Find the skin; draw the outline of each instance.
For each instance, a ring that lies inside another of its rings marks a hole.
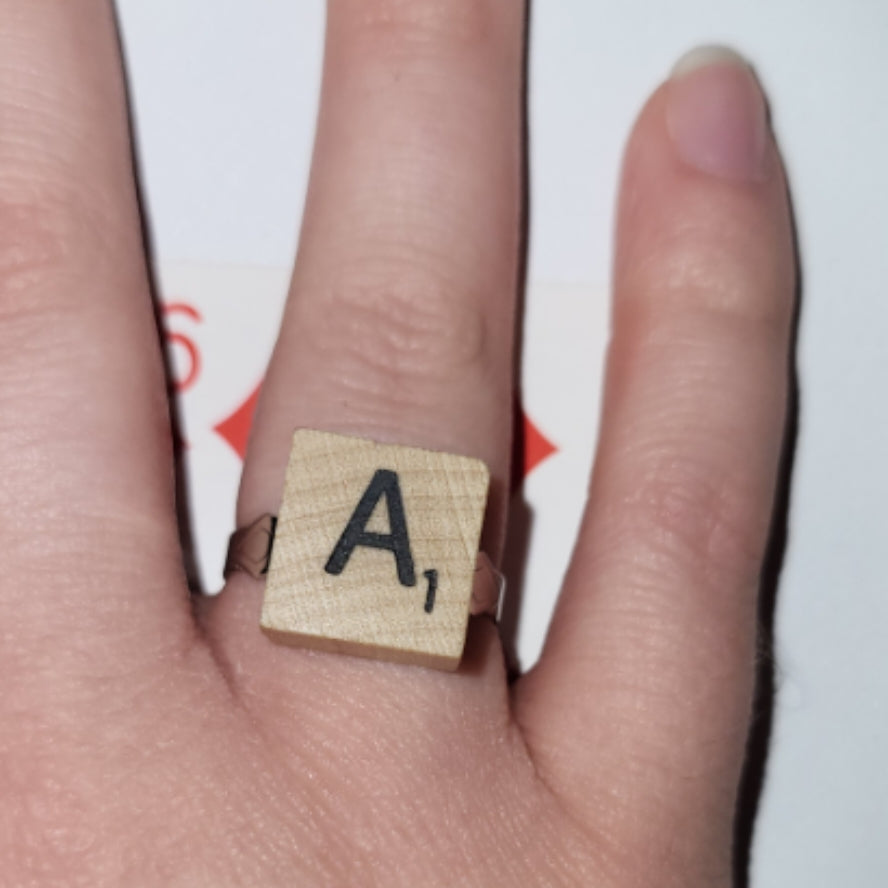
[[[257,630],[261,584],[237,574],[218,599],[191,607],[175,522],[172,452],[163,374],[143,254],[113,13],[105,0],[0,0],[0,441],[0,520],[5,553],[0,592],[0,865],[6,885],[434,885],[723,886],[730,884],[732,824],[753,688],[757,581],[769,525],[783,428],[795,272],[785,182],[770,134],[768,174],[753,182],[730,182],[691,168],[677,156],[666,123],[669,83],[654,93],[639,117],[627,148],[618,217],[613,322],[602,430],[586,513],[542,660],[509,686],[495,627],[482,617],[471,625],[465,664],[456,675],[278,647]],[[292,289],[252,434],[238,505],[239,524],[277,507],[293,427],[315,427],[478,456],[490,465],[497,489],[484,544],[495,557],[505,533],[520,233],[523,8],[513,0],[330,0],[324,82],[316,151]]]

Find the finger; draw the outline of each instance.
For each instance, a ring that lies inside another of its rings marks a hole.
[[[172,506],[172,468],[162,371],[144,264],[130,153],[123,86],[111,4],[100,0],[27,2],[1,1],[0,47],[0,402],[4,419],[0,431],[0,509],[4,557],[0,604],[4,636],[0,654],[6,700],[61,708],[72,696],[71,687],[87,675],[95,695],[109,690],[94,677],[109,673],[131,675],[141,656],[155,657],[168,643],[180,646],[188,622]]]
[[[574,557],[542,659],[517,689],[518,710],[542,765],[578,806],[613,811],[609,827],[623,840],[630,820],[638,829],[623,850],[648,861],[668,852],[682,856],[709,848],[727,854],[733,801],[743,754],[753,677],[757,584],[772,507],[785,413],[795,259],[785,185],[761,94],[751,71],[732,55],[692,55],[650,101],[637,123],[627,151],[618,220],[613,330],[601,437],[588,506]]]
[[[324,79],[313,167],[291,293],[257,413],[238,504],[239,524],[278,508],[294,428],[310,427],[480,457],[491,470],[493,499],[485,544],[495,557],[502,533],[511,426],[512,348],[519,228],[522,8],[510,0],[402,3],[391,0],[334,0],[329,4]],[[257,624],[261,588],[236,576],[214,607],[213,630],[236,661],[248,650],[276,676],[300,660],[294,651],[277,649],[260,635]]]

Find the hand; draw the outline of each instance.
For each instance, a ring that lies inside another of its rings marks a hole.
[[[618,220],[613,325],[601,437],[586,514],[542,660],[509,687],[497,634],[489,620],[473,621],[464,668],[456,675],[275,646],[257,628],[261,585],[240,574],[195,616],[186,589],[175,517],[168,413],[128,146],[124,92],[110,5],[104,0],[0,0],[5,25],[0,34],[0,396],[4,565],[0,603],[0,872],[6,885],[689,886],[729,885],[733,810],[746,737],[754,672],[757,581],[769,524],[784,420],[794,266],[785,184],[762,100],[750,70],[723,58],[668,81],[646,104],[628,146]],[[257,415],[238,504],[238,524],[277,508],[292,429],[304,425],[479,456],[491,467],[496,489],[484,546],[496,556],[505,531],[520,241],[523,9],[514,0],[330,0],[322,105],[300,249],[289,300]]]

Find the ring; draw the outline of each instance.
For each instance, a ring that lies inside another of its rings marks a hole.
[[[505,579],[479,545],[489,482],[488,468],[478,459],[301,428],[294,433],[279,516],[265,514],[231,534],[224,572],[226,578],[239,571],[266,582],[259,626],[270,639],[284,644],[453,671],[462,659],[469,615],[487,615],[499,622],[505,591]]]

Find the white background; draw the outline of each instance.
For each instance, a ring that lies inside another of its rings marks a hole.
[[[561,529],[576,522],[595,432],[598,376],[606,333],[611,219],[621,147],[639,105],[684,50],[700,42],[730,42],[751,57],[765,84],[788,166],[797,218],[804,282],[798,360],[801,397],[789,537],[777,608],[777,705],[769,766],[754,849],[754,888],[883,888],[888,882],[888,592],[884,507],[888,499],[886,384],[888,380],[888,224],[888,4],[883,0],[699,0],[595,2],[588,0],[537,0],[533,7],[530,75],[532,208],[525,389],[534,418],[563,445],[562,453],[531,475],[524,494],[535,513],[520,642],[525,660],[533,657],[567,552]],[[252,318],[254,337],[242,366],[216,376],[247,394],[270,340],[295,241],[308,164],[320,65],[323,13],[321,0],[123,0],[119,3],[136,113],[137,137],[151,230],[165,288],[183,288],[204,307],[218,301],[213,342],[243,343],[243,320]],[[208,517],[199,542],[217,558],[234,493],[237,462],[206,443],[193,481],[196,504]],[[558,381],[588,378],[581,392]],[[543,377],[540,371],[548,354],[559,356]],[[196,440],[207,425],[188,419]],[[231,273],[207,266],[238,265]]]

